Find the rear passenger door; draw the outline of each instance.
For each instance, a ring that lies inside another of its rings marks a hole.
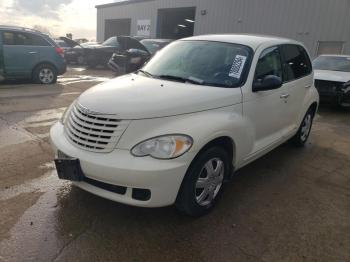
[[[27,77],[31,76],[33,68],[37,63],[39,58],[39,54],[33,38],[30,34],[23,32],[8,31],[4,31],[2,35],[4,44],[3,46],[4,58],[4,65],[7,76],[18,77]]]
[[[285,120],[287,121],[286,126],[283,132],[283,136],[289,136],[295,133],[299,126],[300,115],[308,89],[312,87],[313,83],[312,65],[309,56],[304,48],[299,45],[287,44],[289,45],[282,45],[280,49],[281,50],[283,70],[283,76],[285,91],[287,96],[285,99],[285,109],[286,115]]]

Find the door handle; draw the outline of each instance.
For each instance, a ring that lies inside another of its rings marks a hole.
[[[282,99],[286,99],[291,95],[287,94],[283,94],[279,97]]]
[[[311,88],[312,85],[306,85],[305,88]]]
[[[28,53],[30,54],[37,54],[37,52],[33,51],[31,52]]]

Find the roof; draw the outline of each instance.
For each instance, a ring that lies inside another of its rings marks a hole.
[[[271,44],[288,44],[286,43],[302,44],[296,41],[289,39],[280,37],[263,35],[241,34],[215,34],[211,35],[205,35],[190,37],[182,40],[195,40],[210,41],[214,41],[232,43],[239,44],[251,47],[252,49],[256,50],[260,45],[268,43]]]
[[[121,1],[105,4],[100,5],[96,5],[95,8],[99,9],[101,8],[105,8],[115,6],[125,5],[138,3],[142,2],[153,1],[155,0],[121,0]]]
[[[13,30],[30,32],[34,33],[43,34],[43,33],[35,29],[23,27],[17,26],[4,25],[0,25],[0,29],[7,30]]]

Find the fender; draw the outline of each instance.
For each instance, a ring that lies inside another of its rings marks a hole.
[[[319,95],[317,90],[313,84],[309,89],[309,90],[304,98],[303,107],[299,114],[298,119],[298,127],[300,126],[307,111],[308,111],[312,104],[317,103],[316,113],[317,113],[319,105]]]

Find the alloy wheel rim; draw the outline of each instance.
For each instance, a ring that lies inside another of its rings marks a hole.
[[[47,84],[52,82],[54,78],[54,75],[52,70],[48,68],[45,68],[41,69],[41,70],[39,74],[39,78],[42,83]]]
[[[312,116],[309,114],[305,117],[302,128],[301,129],[301,139],[302,141],[306,141],[307,138],[310,132],[311,128],[312,120]]]
[[[224,167],[224,163],[221,159],[217,158],[212,158],[204,165],[200,173],[195,185],[195,192],[196,202],[201,206],[207,206],[211,204],[218,194],[222,186],[224,175],[225,168]]]

